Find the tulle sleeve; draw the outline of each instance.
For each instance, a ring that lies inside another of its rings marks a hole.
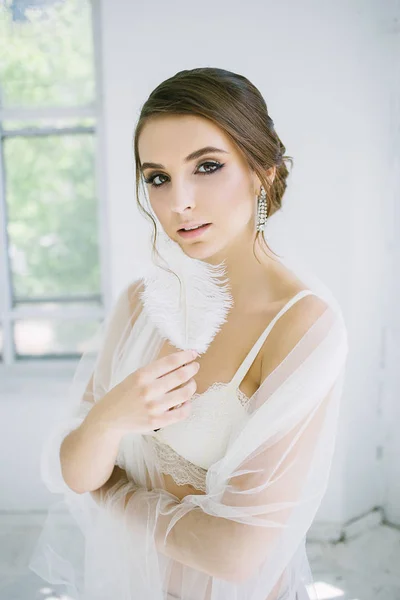
[[[100,325],[92,341],[92,348],[87,350],[81,358],[75,373],[63,406],[62,414],[43,444],[41,455],[41,478],[48,489],[53,493],[69,493],[70,491],[62,476],[59,456],[62,442],[67,435],[81,424],[96,402],[106,394],[114,385],[113,376],[115,369],[115,365],[119,363],[123,349],[139,310],[139,306],[136,299],[141,284],[140,280],[128,286],[120,293],[110,312]]]
[[[151,590],[168,590],[172,598],[203,600],[268,600],[301,598],[299,591],[305,584],[308,565],[304,550],[305,538],[326,490],[334,446],[348,345],[346,328],[340,314],[327,305],[300,336],[276,365],[276,355],[266,356],[265,377],[248,405],[248,420],[232,434],[227,454],[208,470],[206,495],[188,495],[181,501],[163,490],[135,490],[129,481],[110,490],[103,509],[115,519],[109,529],[119,533],[109,540],[108,552],[117,558],[112,567],[120,571],[118,562],[124,558],[131,566],[131,575],[141,598],[151,598]],[[286,331],[287,341],[294,340],[291,329]],[[122,541],[124,552],[116,552]]]

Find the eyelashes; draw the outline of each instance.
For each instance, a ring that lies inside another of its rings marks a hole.
[[[198,168],[208,165],[215,167],[211,170],[203,172],[199,172],[198,174],[203,175],[211,175],[224,167],[225,163],[207,161],[200,164]],[[145,183],[157,188],[162,186],[164,182],[156,184],[154,180],[159,177],[168,177],[165,175],[160,173],[156,173],[147,178],[145,176],[144,179]]]

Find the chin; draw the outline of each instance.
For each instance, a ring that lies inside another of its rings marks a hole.
[[[179,240],[175,240],[179,245],[184,253],[191,258],[194,258],[199,260],[210,261],[213,257],[220,256],[221,252],[223,251],[224,247],[211,241],[199,241],[190,243],[186,243],[180,239]]]

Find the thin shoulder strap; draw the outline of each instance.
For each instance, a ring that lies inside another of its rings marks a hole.
[[[289,300],[275,316],[268,325],[256,342],[236,372],[229,385],[233,388],[239,387],[242,380],[250,368],[263,344],[277,320],[294,304],[302,298],[308,295],[315,295],[313,291],[309,290],[302,290]]]

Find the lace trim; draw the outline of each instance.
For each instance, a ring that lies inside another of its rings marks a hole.
[[[250,399],[247,395],[238,388],[237,389],[237,396],[242,406],[247,407],[245,406],[249,403]]]
[[[154,443],[154,447],[160,471],[165,474],[170,474],[178,485],[184,485],[189,484],[193,486],[197,489],[206,492],[206,480],[207,470],[204,469],[192,463],[177,453],[168,445],[161,441],[155,437],[151,437]]]
[[[178,485],[191,485],[197,489],[206,492],[206,480],[207,470],[192,463],[177,453],[167,444],[162,441],[155,435],[150,438],[155,442],[154,447],[160,472],[170,475]],[[191,402],[194,398],[198,398],[213,390],[228,387],[228,383],[214,382],[205,392],[192,394]],[[238,388],[236,388],[237,397],[244,408],[251,399]],[[196,416],[192,414],[189,419]]]
[[[226,387],[231,384],[229,383],[215,382],[207,388],[206,392],[200,393],[194,393],[191,399],[203,396],[216,389],[220,389],[221,388]],[[250,399],[245,393],[240,390],[240,388],[236,388],[236,394],[242,406],[246,406]]]

